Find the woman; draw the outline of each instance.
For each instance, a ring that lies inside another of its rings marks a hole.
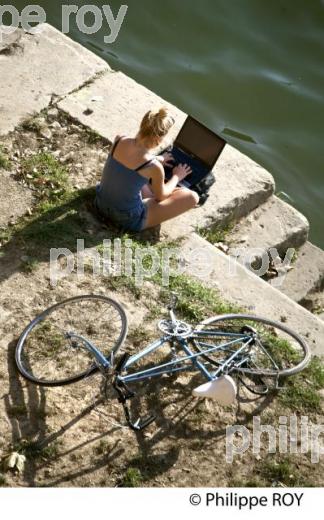
[[[137,232],[157,225],[181,214],[197,205],[199,198],[195,192],[185,188],[177,188],[177,184],[192,172],[190,167],[184,163],[174,168],[172,178],[166,183],[163,164],[170,166],[172,162],[172,155],[167,153],[162,156],[154,156],[152,151],[160,145],[174,123],[174,119],[170,115],[166,109],[162,108],[157,112],[149,111],[145,115],[141,123],[139,131],[135,138],[117,136],[105,166],[100,184],[97,188],[96,201],[97,208],[101,215],[117,224],[124,229]]]

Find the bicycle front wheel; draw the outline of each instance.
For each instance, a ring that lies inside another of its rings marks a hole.
[[[16,363],[19,371],[25,378],[34,383],[45,386],[58,386],[73,383],[90,375],[98,369],[93,356],[85,347],[84,342],[75,338],[80,336],[86,339],[107,358],[118,350],[122,344],[127,334],[127,318],[124,310],[119,303],[110,298],[98,295],[84,295],[71,298],[50,307],[32,321],[25,329],[21,335],[16,348]]]
[[[307,343],[295,332],[281,323],[257,316],[241,314],[231,314],[218,316],[207,319],[200,323],[193,334],[193,343],[199,352],[210,351],[202,356],[206,361],[219,368],[232,356],[233,360],[225,368],[249,375],[260,375],[273,377],[293,375],[304,369],[310,360],[311,355]],[[217,347],[214,351],[210,352],[213,347]]]

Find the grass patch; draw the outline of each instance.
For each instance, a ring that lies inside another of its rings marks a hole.
[[[272,332],[267,329],[263,330],[262,326],[258,326],[257,323],[255,327],[260,334],[263,340],[263,344],[277,365],[279,369],[283,370],[289,368],[293,362],[294,365],[301,363],[302,359],[300,352],[296,351],[289,341],[289,340],[277,336],[275,332]],[[263,368],[273,369],[273,364],[271,360],[263,356]]]
[[[25,455],[27,459],[31,459],[35,460],[39,459],[46,460],[52,460],[58,457],[59,451],[59,442],[54,442],[48,445],[44,446],[34,441],[23,440],[19,444],[14,447],[13,451],[16,451],[21,454]]]
[[[149,331],[145,330],[142,325],[139,325],[128,332],[128,340],[132,343],[134,347],[142,347],[152,339],[152,335]]]
[[[88,144],[93,145],[100,143],[104,144],[105,146],[107,143],[107,141],[97,132],[89,128],[85,128],[84,130],[86,138]]]
[[[23,246],[24,250],[24,255],[32,260],[26,264],[27,271],[33,270],[37,262],[49,260],[49,248],[66,247],[72,251],[76,251],[76,239],[84,236],[86,223],[81,216],[80,212],[88,198],[93,196],[94,191],[93,189],[76,192],[65,191],[62,188],[61,195],[56,195],[59,200],[48,200],[40,201],[34,209],[32,216],[21,217],[15,225],[0,230],[0,242],[2,245],[14,240],[15,244]],[[90,238],[85,247],[92,247],[96,241],[96,237]]]
[[[170,278],[170,283],[168,289],[162,289],[160,293],[161,301],[167,305],[169,298],[169,291],[175,291],[178,297],[177,309],[183,318],[195,322],[200,321],[214,314],[222,314],[234,312],[239,312],[239,308],[229,303],[225,302],[221,299],[217,290],[206,286],[191,277],[183,275],[179,275]]]
[[[65,168],[49,153],[41,152],[41,153],[23,160],[21,164],[22,169],[21,176],[29,187],[33,188],[39,201],[54,202],[58,202],[62,196],[68,189],[68,174]]]
[[[13,228],[5,227],[4,228],[0,228],[0,245],[7,242],[11,238],[13,230]]]
[[[140,487],[143,481],[143,477],[139,469],[130,467],[132,468],[128,468],[122,481],[120,485],[120,487],[132,488],[139,487]]]
[[[133,295],[135,299],[139,300],[142,295],[142,287],[136,285],[135,281],[132,277],[122,276],[109,276],[106,280],[106,284],[109,289],[113,291],[127,290]]]
[[[149,311],[147,315],[146,314],[146,319],[149,321],[155,320],[161,317],[162,313],[163,313],[163,309],[162,305],[158,305],[150,302],[149,307]]]
[[[178,297],[177,309],[178,313],[182,318],[196,322],[214,314],[220,314],[241,311],[238,307],[225,302],[220,297],[218,292],[215,288],[207,287],[197,280],[187,275],[180,275],[170,272],[169,283],[165,288],[164,274],[162,271],[162,254],[164,249],[175,250],[179,249],[179,245],[172,242],[162,242],[154,246],[146,242],[142,242],[132,238],[132,242],[124,243],[131,238],[126,233],[121,240],[121,245],[122,251],[125,245],[132,251],[132,264],[133,274],[137,272],[138,266],[136,266],[136,251],[142,250],[143,255],[139,255],[144,269],[149,269],[151,265],[150,251],[159,256],[159,268],[156,273],[150,277],[150,281],[154,283],[160,289],[159,294],[159,305],[153,309],[153,314],[158,315],[162,307],[168,305],[170,298],[170,291],[175,292]],[[113,290],[124,288],[128,289],[135,297],[139,299],[145,290],[140,283],[136,284],[136,280],[134,276],[109,276],[107,280],[108,287]],[[102,254],[104,246],[100,245],[96,249]],[[173,263],[174,259],[169,262],[172,272]],[[143,256],[147,250],[147,258]],[[114,259],[112,254],[112,263],[113,265]],[[124,267],[122,264],[122,272]]]
[[[6,153],[5,153],[3,145],[0,144],[0,168],[7,169],[10,167],[10,162]]]
[[[246,479],[243,477],[238,479],[237,477],[231,479],[230,485],[233,487],[276,487],[282,486],[289,487],[310,487],[312,484],[302,475],[298,466],[297,467],[298,461],[292,460],[290,456],[282,456],[276,459],[269,455],[257,462],[255,466],[250,469],[251,476]]]
[[[269,459],[262,460],[258,466],[257,471],[260,477],[266,485],[275,485],[277,482],[289,487],[307,486],[310,485],[306,481],[303,475],[301,475],[299,470],[294,462],[288,457],[283,457],[277,460]]]
[[[36,269],[39,263],[37,260],[37,259],[26,257],[25,256],[22,260],[21,269],[24,273],[29,274],[33,273]]]
[[[110,442],[104,439],[101,439],[99,443],[94,447],[94,452],[98,455],[103,455],[109,452],[111,448]]]
[[[322,411],[321,402],[321,397],[318,391],[324,388],[324,368],[322,360],[317,357],[313,357],[308,366],[301,372],[293,377],[289,378],[285,381],[286,386],[279,395],[279,401],[285,406],[292,410],[309,413],[319,413]]]
[[[235,223],[229,223],[226,227],[222,227],[218,224],[213,225],[207,228],[197,228],[196,231],[198,234],[209,242],[213,244],[217,243],[222,242],[226,243],[227,237],[233,228]]]
[[[41,125],[39,121],[39,114],[35,114],[25,120],[19,125],[18,130],[20,129],[20,130],[32,132],[39,133],[41,129]]]
[[[131,243],[127,242],[127,246],[132,252],[132,264],[133,274],[137,272],[138,266],[136,266],[135,250],[143,250],[143,256],[146,249],[147,251],[147,257],[141,256],[142,265],[144,269],[150,269],[152,260],[149,257],[150,249],[159,256],[159,268],[157,272],[150,277],[150,281],[160,288],[158,298],[159,304],[155,304],[151,309],[150,319],[161,316],[162,312],[168,304],[170,299],[170,291],[177,293],[178,300],[176,309],[179,316],[185,319],[196,322],[214,314],[219,314],[242,311],[238,307],[223,301],[220,297],[218,291],[214,288],[205,286],[202,283],[187,275],[180,275],[170,272],[169,283],[166,287],[163,279],[164,275],[161,268],[162,262],[162,253],[165,248],[176,250],[179,246],[173,242],[163,242],[153,246],[135,239],[131,239]],[[141,283],[136,283],[135,276],[117,276],[113,275],[106,278],[106,283],[111,290],[128,289],[138,300],[142,297],[145,291]],[[121,249],[123,250],[125,242],[131,238],[126,234],[121,239]],[[99,253],[103,254],[103,246],[101,245],[97,247]],[[114,260],[113,254],[111,260],[113,266]],[[170,264],[171,268],[173,267],[171,258]],[[122,272],[125,266],[122,265]]]
[[[299,250],[298,249],[294,249],[294,250],[291,260],[291,265],[295,264],[298,259],[299,254]]]

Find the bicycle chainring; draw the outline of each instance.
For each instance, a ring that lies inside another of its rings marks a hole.
[[[160,331],[169,336],[177,337],[181,337],[184,338],[190,336],[192,332],[192,327],[188,324],[184,322],[178,320],[174,323],[170,320],[162,320],[158,323],[158,327]]]

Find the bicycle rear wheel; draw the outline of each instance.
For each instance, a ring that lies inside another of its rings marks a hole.
[[[122,344],[127,334],[127,319],[124,309],[115,301],[107,297],[96,295],[84,295],[71,298],[50,307],[33,320],[25,329],[19,339],[16,349],[16,363],[19,371],[25,378],[34,383],[45,386],[58,386],[73,383],[90,375],[98,369],[93,356],[85,347],[83,342],[77,339],[69,337],[71,333],[81,336],[87,340],[94,346],[107,358],[118,350]]]
[[[235,356],[233,360],[230,365],[230,370],[239,372],[243,374],[276,377],[293,375],[304,369],[310,360],[311,355],[307,343],[296,333],[281,323],[257,316],[241,314],[230,314],[206,319],[197,326],[192,340],[197,350],[203,352],[215,346],[219,347],[216,351],[203,354],[204,359],[216,367],[221,367],[230,356]],[[234,355],[241,349],[240,354]],[[245,343],[246,348],[242,348]]]

